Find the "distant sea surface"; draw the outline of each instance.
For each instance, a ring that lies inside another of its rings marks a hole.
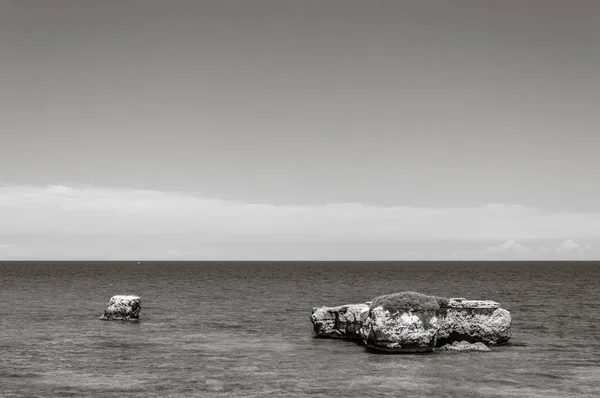
[[[600,395],[600,263],[404,262],[286,263],[126,262],[5,262],[0,264],[0,397],[188,397],[192,396],[239,397],[421,396],[440,397],[576,397]],[[492,347],[492,352],[377,355],[352,342],[313,338],[309,317],[313,306],[366,302],[378,295],[409,290],[441,296],[496,300],[513,314],[513,336],[508,346]],[[140,322],[106,321],[98,320],[112,294],[138,294],[143,298]]]

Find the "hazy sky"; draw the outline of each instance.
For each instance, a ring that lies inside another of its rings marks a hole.
[[[210,1],[14,1],[0,1],[0,258],[184,258],[219,259],[590,258],[600,259],[600,133],[600,1],[517,0],[391,1],[220,0]]]

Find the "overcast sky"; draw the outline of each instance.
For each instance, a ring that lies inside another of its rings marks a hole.
[[[600,259],[600,131],[600,2],[594,0],[314,1],[303,0],[127,1],[0,1],[0,258],[183,259]]]

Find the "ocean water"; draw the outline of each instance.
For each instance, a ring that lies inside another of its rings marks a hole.
[[[373,396],[490,397],[573,397],[600,396],[600,263],[503,263],[499,262],[377,263],[74,263],[0,263],[0,397],[92,396],[97,397],[179,397],[202,396],[229,397]],[[513,336],[508,346],[493,347],[490,353],[438,353],[415,355],[377,355],[352,342],[313,338],[309,317],[313,306],[363,302],[376,296],[406,290],[444,296],[496,300],[513,314]],[[98,319],[112,294],[138,293],[143,299],[140,322],[102,321]]]

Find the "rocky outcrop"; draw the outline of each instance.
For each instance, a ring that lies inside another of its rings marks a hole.
[[[501,344],[507,342],[511,336],[511,318],[510,314],[507,310],[500,308],[499,303],[493,301],[483,300],[468,300],[461,298],[454,298],[449,300],[447,307],[441,308],[438,314],[439,324],[439,329],[437,335],[437,344],[442,345],[456,341],[464,341],[472,343],[480,342],[490,345]]]
[[[461,298],[453,298],[449,299],[412,292],[404,292],[376,297],[369,305],[363,304],[313,308],[311,319],[315,334],[320,337],[346,338],[359,340],[372,350],[388,352],[430,352],[436,347],[444,346],[444,350],[462,351],[469,350],[481,350],[482,346],[507,343],[511,336],[511,317],[508,311],[501,308],[497,302],[486,300],[468,300]],[[473,347],[466,345],[480,343]]]
[[[103,320],[135,320],[139,319],[139,314],[141,310],[141,298],[134,295],[116,295],[111,298],[106,308],[104,314],[99,318]]]
[[[456,351],[460,352],[469,351],[474,351],[487,352],[491,351],[489,347],[487,347],[484,343],[480,342],[474,343],[470,343],[466,341],[456,341],[451,344],[447,344],[440,347],[435,350],[438,351]]]
[[[437,298],[413,292],[403,292],[375,298],[370,306],[368,316],[364,324],[363,339],[366,347],[377,351],[394,352],[423,352],[432,351],[436,343],[436,335],[438,327],[437,312],[440,308]]]
[[[312,309],[311,319],[315,334],[320,337],[358,339],[362,339],[361,331],[368,314],[369,306],[366,304],[351,304],[335,307],[316,307]]]

